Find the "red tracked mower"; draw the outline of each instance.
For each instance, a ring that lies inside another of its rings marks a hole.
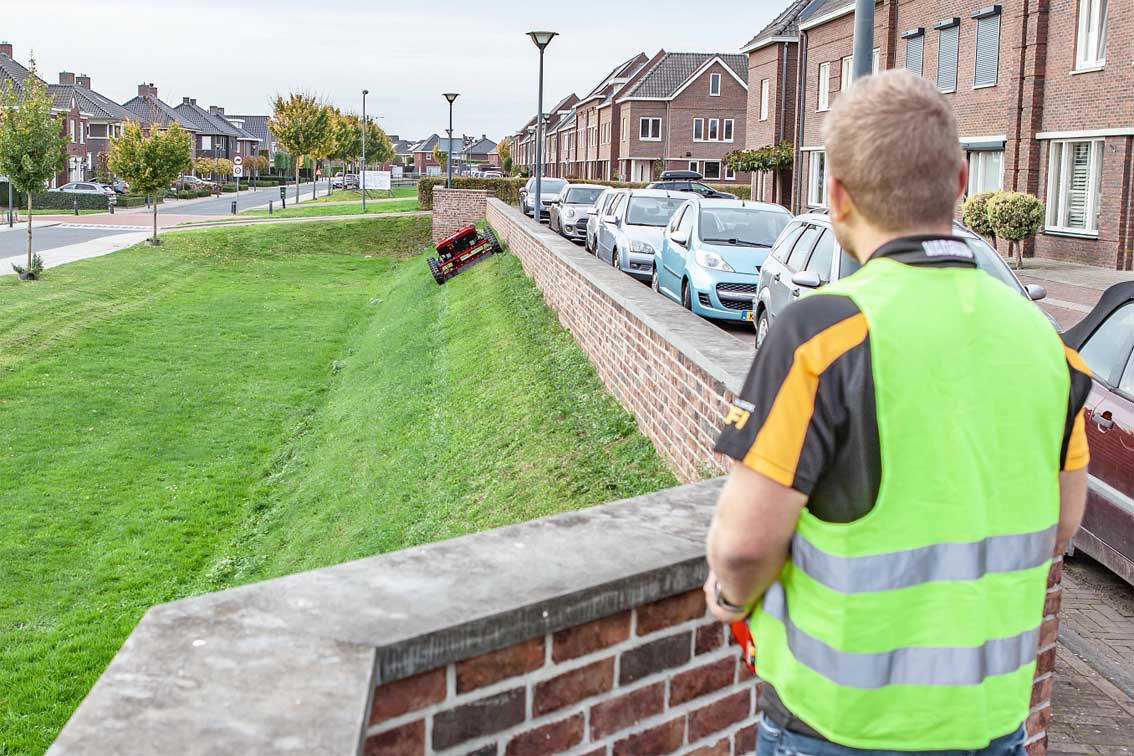
[[[491,229],[486,229],[484,233],[479,235],[474,225],[466,225],[434,247],[438,256],[427,259],[430,271],[438,284],[443,284],[467,268],[495,253],[501,252],[502,248]]]

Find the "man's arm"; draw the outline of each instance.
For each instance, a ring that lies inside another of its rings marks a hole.
[[[719,580],[722,596],[732,603],[750,608],[776,579],[788,558],[790,545],[802,509],[806,506],[808,497],[742,465],[735,465],[721,494],[707,539],[707,553],[711,576],[705,588],[710,592]],[[734,619],[726,612],[721,618],[727,621]]]
[[[1088,485],[1088,477],[1086,467],[1061,472],[1059,477],[1060,487],[1060,512],[1057,541],[1057,554],[1065,551],[1067,542],[1072,538],[1079,528],[1083,517],[1086,505]]]

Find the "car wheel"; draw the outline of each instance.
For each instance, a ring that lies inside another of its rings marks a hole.
[[[613,248],[611,256],[611,265],[616,269],[620,269],[619,251]]]
[[[660,294],[660,285],[658,273],[656,264],[651,274],[651,287],[653,291]]]
[[[682,306],[686,309],[692,311],[691,289],[687,280],[682,285],[682,298],[681,296]]]
[[[767,311],[761,310],[757,321],[756,330],[756,340],[755,347],[757,351],[759,350],[766,339],[770,326]]]

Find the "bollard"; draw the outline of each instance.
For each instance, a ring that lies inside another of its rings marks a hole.
[[[269,215],[273,215],[273,201],[269,200]]]
[[[236,214],[237,212],[237,203],[234,199],[231,204],[231,214]]]
[[[79,215],[79,211],[77,199],[73,200],[73,207],[74,215],[77,216]]]
[[[112,216],[114,213],[115,203],[112,198],[108,198],[108,206],[109,212]]]

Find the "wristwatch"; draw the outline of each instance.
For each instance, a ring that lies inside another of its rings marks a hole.
[[[723,595],[720,583],[717,581],[714,588],[714,598],[717,605],[728,611],[736,613],[744,613],[747,611],[746,607],[736,605],[727,600]]]

